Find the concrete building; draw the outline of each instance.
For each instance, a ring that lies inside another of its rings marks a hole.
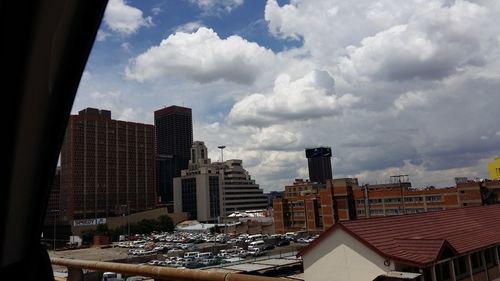
[[[496,157],[493,161],[489,162],[488,169],[489,169],[490,179],[495,180],[500,180],[500,157]]]
[[[217,222],[223,211],[222,199],[223,197],[223,170],[219,169],[217,165],[212,164],[207,154],[207,149],[203,142],[199,141],[194,141],[190,151],[191,159],[187,169],[181,171],[181,176],[173,179],[174,193],[174,212],[186,212],[189,220],[197,220],[203,222]]]
[[[223,217],[235,211],[243,211],[267,208],[267,198],[259,187],[251,177],[249,173],[242,166],[242,160],[234,159],[228,160],[223,163],[219,162],[211,163],[206,146],[200,141],[195,141],[192,146],[191,153],[191,159],[189,163],[188,169],[181,171],[181,177],[174,178],[174,212],[187,212],[190,219],[195,219],[202,222],[219,220],[219,217]]]
[[[64,141],[61,152],[61,210],[66,210],[69,220],[78,219],[102,218],[122,215],[123,205],[132,213],[153,209],[156,203],[154,125],[112,120],[110,111],[88,108],[80,111],[78,115],[71,115],[68,124]]]
[[[181,175],[181,170],[188,168],[191,146],[193,142],[192,115],[192,109],[174,105],[154,111],[155,124],[157,163],[157,169],[159,172],[157,176],[157,193],[162,204],[170,204],[173,200],[173,178]]]
[[[268,205],[267,198],[259,187],[251,177],[249,173],[242,167],[242,160],[234,159],[224,162],[223,170],[224,168],[224,200],[223,204],[224,212],[224,216],[236,211],[257,210],[267,209]]]
[[[311,182],[315,182],[325,184],[327,179],[333,179],[332,172],[331,160],[332,154],[330,147],[318,147],[316,148],[310,148],[305,150],[306,156],[308,162],[309,178]]]
[[[305,281],[338,280],[454,280],[498,280],[500,273],[500,205],[496,205],[482,206],[399,216],[384,217],[340,222],[331,227],[312,243],[298,253],[303,259]]]

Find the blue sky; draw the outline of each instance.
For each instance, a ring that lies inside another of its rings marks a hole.
[[[153,123],[153,112],[161,107],[176,104],[193,108],[194,139],[205,141],[214,161],[220,160],[217,145],[226,144],[225,158],[239,158],[264,190],[281,190],[295,178],[308,178],[304,148],[322,145],[332,146],[334,177],[358,177],[361,182],[385,182],[394,174],[408,174],[415,186],[449,186],[457,176],[487,178],[487,163],[500,153],[500,93],[500,24],[495,24],[500,14],[500,5],[494,0],[480,2],[435,0],[421,1],[304,1],[256,1],[234,0],[136,1],[110,0],[80,86],[73,109],[74,113],[87,106],[112,110],[113,118],[137,122]]]

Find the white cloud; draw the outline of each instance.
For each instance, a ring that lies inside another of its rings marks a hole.
[[[119,33],[123,35],[129,35],[133,34],[137,32],[139,28],[144,27],[148,27],[153,25],[152,18],[150,17],[143,17],[143,13],[140,9],[130,6],[123,0],[109,0],[104,17],[104,21],[109,28],[113,31]]]
[[[212,14],[227,13],[240,6],[244,3],[244,0],[188,0],[192,3],[196,5],[201,9],[207,14]]]
[[[423,106],[427,105],[428,101],[428,99],[424,92],[407,92],[398,97],[394,102],[394,106],[398,111],[402,111],[410,107],[416,107]]]
[[[500,117],[498,90],[500,86],[500,26],[495,24],[500,15],[499,1],[383,0],[328,0],[322,1],[294,0],[283,6],[268,0],[264,16],[270,32],[278,38],[274,43],[285,42],[284,51],[276,53],[243,39],[244,35],[222,38],[213,30],[203,27],[202,21],[194,21],[168,30],[176,33],[129,61],[126,73],[128,80],[123,80],[122,73],[103,72],[98,68],[92,68],[92,83],[81,80],[86,96],[77,100],[77,104],[111,109],[114,116],[152,123],[152,112],[162,105],[177,104],[192,107],[195,139],[206,141],[212,160],[221,158],[217,145],[226,145],[223,158],[240,158],[255,180],[266,190],[282,189],[297,177],[307,177],[307,163],[303,148],[326,144],[333,147],[333,172],[335,177],[358,176],[363,181],[386,181],[391,174],[409,174],[416,186],[431,184],[441,186],[452,182],[455,176],[481,176],[488,170],[483,160],[500,154],[498,121]],[[298,48],[286,49],[291,39]]]
[[[258,93],[250,95],[237,102],[230,111],[228,118],[231,123],[236,124],[255,125],[260,126],[292,120],[307,120],[336,115],[359,101],[359,98],[350,94],[345,94],[340,96],[334,95],[334,79],[325,71],[314,71],[292,82],[289,75],[285,74],[280,75],[275,81],[273,90],[269,93]]]
[[[98,42],[102,42],[106,40],[111,34],[106,32],[102,30],[98,30],[96,37],[96,39]]]
[[[132,46],[131,45],[129,42],[125,42],[120,45],[123,51],[124,50],[126,52],[130,52]]]
[[[200,27],[204,27],[204,26],[200,20],[196,21],[189,22],[181,25],[180,25],[175,28],[175,32],[192,33],[197,31]]]
[[[151,13],[154,15],[159,15],[162,11],[163,10],[159,7],[155,7],[151,9]]]
[[[426,79],[441,79],[457,72],[469,65],[483,64],[482,54],[485,48],[481,44],[485,38],[482,32],[482,27],[485,23],[483,19],[487,13],[485,8],[473,3],[461,1],[457,1],[452,7],[439,6],[432,2],[417,10],[408,23],[394,26],[363,39],[360,47],[346,46],[347,55],[341,59],[340,70],[351,76],[360,76],[373,79],[401,80],[417,78]]]
[[[141,82],[148,80],[154,80],[166,75],[181,75],[187,78],[201,83],[205,83],[220,80],[230,81],[242,84],[251,84],[258,77],[261,70],[272,63],[275,58],[273,52],[238,36],[231,36],[223,40],[211,29],[202,27],[193,33],[177,32],[161,42],[159,46],[155,46],[130,61],[126,69],[126,77]]]
[[[262,150],[288,150],[291,148],[295,148],[302,137],[302,135],[298,132],[292,132],[285,126],[277,125],[260,129],[255,133],[251,135],[247,145],[245,145],[251,149]]]
[[[92,77],[91,73],[87,70],[83,72],[81,80],[84,81],[88,81],[92,79]]]

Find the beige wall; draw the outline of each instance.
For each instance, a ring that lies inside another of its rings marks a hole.
[[[210,174],[202,174],[196,175],[196,192],[197,212],[196,216],[198,221],[203,222],[216,219],[210,217],[209,190],[209,176],[214,176],[217,174]],[[174,178],[174,189],[173,193],[174,197],[174,212],[178,213],[182,212],[182,190],[181,177],[176,177],[178,178]],[[223,192],[222,175],[219,179],[219,195],[220,201],[219,208],[219,212],[222,216],[223,208],[223,201],[222,203]]]
[[[186,214],[182,213],[167,213],[167,208],[158,208],[152,210],[131,214],[128,219],[129,219],[129,223],[134,223],[140,221],[144,219],[155,219],[163,215],[167,215],[173,220],[174,226],[178,223],[187,219]],[[106,218],[106,222],[107,226],[111,229],[116,228],[122,225],[127,225],[127,216],[123,217],[112,217]],[[80,235],[82,231],[96,229],[97,226],[86,226],[78,227],[72,226],[72,231],[74,235]]]
[[[354,238],[341,229],[337,229],[312,249],[303,257],[305,281],[320,281],[324,280],[355,281],[373,280],[377,276],[394,269],[394,264],[392,261],[388,267],[384,265],[384,259],[376,253]]]

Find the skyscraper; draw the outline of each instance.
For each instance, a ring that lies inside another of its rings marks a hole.
[[[308,161],[309,178],[311,182],[315,182],[325,184],[327,179],[332,179],[332,172],[331,159],[332,153],[330,147],[319,147],[315,148],[310,148],[305,150]]]
[[[80,111],[78,115],[71,115],[69,121],[61,153],[61,187],[60,196],[64,199],[61,203],[61,208],[66,209],[70,219],[78,219],[99,218],[120,215],[124,204],[131,213],[155,208],[156,203],[155,182],[154,125],[120,121],[111,119],[111,112],[107,110],[100,110],[93,108],[88,108]]]
[[[192,109],[173,105],[154,112],[155,119],[157,158],[157,169],[159,173],[157,176],[157,193],[162,203],[168,203],[173,201],[173,178],[181,175],[181,170],[188,168],[188,163],[190,159],[190,152],[193,141],[192,116]]]

